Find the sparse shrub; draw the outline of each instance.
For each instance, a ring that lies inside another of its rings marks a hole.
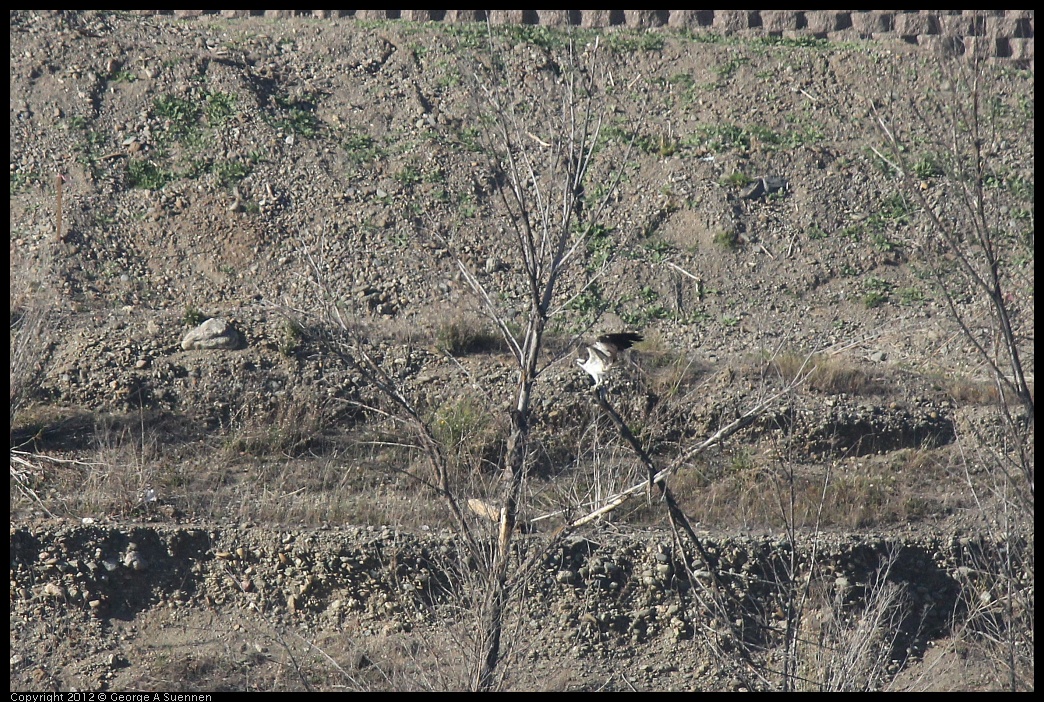
[[[289,357],[295,355],[302,342],[304,334],[304,330],[298,322],[290,319],[285,319],[283,326],[283,332],[279,342],[279,350],[282,355]]]
[[[288,457],[297,456],[322,443],[323,431],[334,414],[325,403],[307,399],[288,393],[267,404],[249,405],[242,408],[229,423],[229,431],[226,437],[226,447],[235,454],[246,454],[257,458]]]
[[[15,294],[16,289],[24,284],[16,278],[12,278],[9,339],[10,389],[10,427],[13,431],[16,418],[28,402],[37,388],[51,344],[49,325],[54,303],[48,285],[31,282]]]
[[[600,287],[596,284],[592,284],[585,290],[570,300],[567,306],[578,313],[583,317],[587,317],[596,315],[606,308],[606,303],[602,295]]]
[[[186,307],[183,317],[183,322],[186,326],[193,327],[198,326],[208,319],[208,316],[203,313],[199,310],[193,307]]]
[[[734,250],[738,248],[740,243],[739,233],[732,229],[726,229],[715,234],[713,240],[716,245],[727,250]]]
[[[782,144],[784,140],[782,136],[777,132],[766,127],[758,125],[754,125],[747,130],[753,138],[757,139],[762,146],[778,146]]]
[[[504,343],[500,335],[493,332],[480,320],[475,318],[456,318],[441,324],[436,328],[435,339],[437,347],[453,356],[467,355],[473,353],[485,353],[499,351],[504,349]]]
[[[136,160],[128,162],[127,179],[128,185],[132,188],[139,188],[149,190],[159,190],[174,179],[174,175],[171,171],[162,169],[150,160]]]
[[[994,382],[970,377],[962,374],[948,374],[939,379],[939,386],[948,396],[962,405],[989,405],[1000,402],[1000,395],[997,386]]]
[[[277,126],[289,132],[308,138],[313,137],[318,131],[320,126],[320,122],[317,116],[310,112],[299,108],[294,107],[290,109],[288,115],[284,118],[276,122]]]
[[[837,592],[837,579],[811,588],[807,602],[800,610],[801,616],[795,624],[795,639],[798,643],[794,651],[797,674],[787,685],[796,684],[792,690],[823,692],[858,692],[882,689],[891,678],[888,664],[894,664],[897,642],[900,636],[915,638],[915,631],[903,631],[905,622],[911,618],[912,608],[907,585],[890,576],[899,554],[894,550],[882,555],[877,569],[860,585],[861,593],[857,604],[850,602],[843,591]]]
[[[745,449],[740,449],[734,453],[729,460],[727,471],[734,473],[744,473],[755,469],[756,465],[750,451]]]
[[[827,239],[829,236],[824,230],[817,225],[813,224],[806,230],[806,234],[809,239],[814,241]]]
[[[890,298],[890,293],[895,286],[889,282],[876,276],[870,276],[864,282],[864,287],[866,291],[862,298],[862,302],[868,309],[878,307],[888,302]]]
[[[195,127],[201,112],[195,101],[167,94],[156,99],[153,104],[153,110],[155,115],[166,120],[168,132],[176,138],[186,136]]]
[[[42,242],[39,258],[35,261],[20,260],[14,253],[16,249],[12,245],[11,274],[9,289],[9,361],[10,423],[9,428],[12,432],[19,412],[26,406],[37,389],[52,347],[54,338],[51,327],[57,299],[52,281],[54,248],[63,237],[61,184],[64,179],[59,175],[56,187],[56,231],[54,237]]]
[[[647,252],[648,259],[653,263],[661,263],[677,250],[670,242],[658,239],[645,242],[643,247]]]
[[[235,113],[235,105],[238,97],[232,93],[219,92],[211,92],[206,94],[204,108],[208,123],[212,126],[219,126],[225,124]]]
[[[750,146],[750,135],[741,127],[730,124],[708,126],[703,125],[698,128],[695,135],[686,139],[687,143],[693,143],[698,146],[702,146],[715,153],[725,152],[731,149],[748,150]]]
[[[458,472],[470,470],[490,470],[496,466],[498,455],[503,445],[503,436],[486,408],[467,397],[463,397],[453,401],[446,402],[436,409],[431,422],[432,430],[436,438],[444,448]]]
[[[860,241],[864,233],[864,229],[862,225],[851,225],[843,228],[840,232],[841,238],[856,242]]]
[[[731,187],[743,187],[754,181],[743,173],[735,170],[734,172],[722,180],[722,184]]]
[[[30,176],[22,172],[12,170],[10,173],[10,195],[12,196],[25,190],[28,184],[32,179]]]
[[[933,177],[943,175],[943,169],[939,166],[938,161],[934,156],[926,155],[912,165],[913,172],[920,178],[926,180]]]
[[[924,304],[925,299],[924,295],[920,288],[914,287],[908,287],[897,290],[896,293],[902,305],[913,306]]]
[[[224,187],[228,187],[240,181],[250,174],[251,168],[247,165],[237,161],[225,161],[215,164],[213,171],[219,184]]]
[[[635,145],[641,152],[649,154],[654,154],[664,158],[674,155],[678,150],[680,144],[679,140],[672,135],[668,134],[662,134],[655,136],[640,134],[635,137]]]
[[[392,175],[393,179],[405,187],[413,186],[422,182],[422,174],[418,168],[412,165],[407,165]]]
[[[911,212],[911,206],[906,197],[899,191],[883,198],[878,204],[878,209],[870,216],[868,223],[873,230],[880,230],[884,225],[889,223],[897,225],[908,223]]]
[[[352,132],[344,140],[343,145],[351,161],[358,165],[369,163],[383,156],[383,151],[378,145],[375,139],[366,133]]]
[[[877,290],[867,292],[862,298],[862,302],[867,309],[872,309],[884,305],[888,300],[888,296],[887,294]]]
[[[898,250],[898,245],[890,239],[883,232],[877,231],[872,234],[871,238],[871,242],[875,249],[875,250],[883,252],[892,252]]]
[[[321,122],[315,113],[316,107],[312,95],[306,95],[294,100],[285,96],[275,98],[275,103],[282,113],[271,121],[276,128],[286,132],[308,138],[314,137],[319,131],[321,127]]]
[[[617,248],[617,244],[612,235],[614,230],[599,224],[589,228],[586,234],[586,244],[589,257],[588,270],[593,271],[600,268],[613,258]]]

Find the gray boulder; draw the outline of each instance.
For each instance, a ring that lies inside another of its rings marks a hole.
[[[186,334],[181,343],[183,350],[202,349],[239,349],[243,344],[242,335],[226,320],[219,318],[210,318]]]

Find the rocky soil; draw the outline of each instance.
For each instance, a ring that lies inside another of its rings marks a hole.
[[[34,379],[27,401],[12,408],[11,685],[23,690],[430,689],[463,687],[470,667],[467,577],[441,501],[416,481],[423,461],[359,402],[375,401],[367,379],[325,345],[314,316],[320,292],[339,302],[384,366],[454,450],[461,492],[486,494],[503,440],[502,404],[515,383],[510,360],[457,271],[457,257],[489,287],[512,322],[523,286],[483,140],[481,73],[487,40],[482,27],[345,21],[137,17],[117,13],[18,11],[11,13],[11,320],[41,299],[55,300],[33,362],[11,371]],[[997,552],[1032,553],[1032,524],[1014,541],[982,526],[993,506],[975,487],[987,471],[961,449],[973,434],[989,445],[998,436],[994,384],[933,283],[929,220],[903,199],[874,123],[874,106],[900,127],[924,190],[949,218],[959,214],[937,168],[954,65],[905,45],[703,39],[670,32],[583,32],[576,45],[610,85],[604,151],[589,192],[621,175],[600,229],[561,286],[563,305],[549,327],[548,365],[537,391],[531,518],[540,517],[519,548],[536,550],[567,506],[633,484],[629,460],[585,392],[589,379],[570,361],[578,336],[627,327],[647,336],[610,385],[610,399],[665,463],[814,365],[807,382],[770,405],[749,428],[681,466],[673,484],[732,593],[725,615],[740,631],[786,621],[785,581],[812,573],[817,595],[801,631],[846,631],[837,621],[858,621],[878,582],[900,583],[907,603],[879,675],[852,684],[895,689],[996,689],[1003,684],[987,655],[954,642],[954,613],[992,592],[990,577],[974,577]],[[774,687],[714,647],[699,599],[679,573],[709,565],[676,551],[660,507],[645,502],[541,556],[513,618],[512,656],[502,665],[508,689],[714,690]],[[1009,302],[1021,337],[1033,336],[1033,75],[990,65],[985,72],[996,128],[988,152],[998,227],[1011,233]],[[566,54],[565,34],[535,27],[505,30],[502,69],[526,100],[555,84]],[[992,343],[982,295],[945,276],[975,333]],[[55,173],[64,173],[62,240],[55,238]],[[784,485],[794,486],[792,518],[780,519]],[[529,138],[544,143],[546,122],[533,118]]]
[[[31,523],[12,530],[12,664],[14,688],[200,690],[333,688],[462,686],[470,664],[465,643],[475,620],[455,608],[455,591],[467,578],[458,569],[458,542],[451,532],[416,536],[388,527],[344,527],[310,530],[259,528],[172,528],[168,526],[92,526]],[[749,683],[741,668],[724,667],[694,632],[698,614],[678,569],[683,567],[668,535],[655,529],[569,539],[540,563],[525,584],[526,596],[513,621],[505,684],[508,688],[629,690],[741,689]],[[903,633],[891,644],[893,656],[921,655],[947,632],[968,573],[993,547],[973,535],[950,539],[865,533],[823,537],[817,557],[827,598],[807,612],[808,623],[830,621],[830,599],[841,598],[856,612],[867,588],[883,586],[882,563],[890,563],[886,581],[909,588]],[[736,599],[736,620],[766,618],[784,624],[785,592],[772,586],[790,545],[780,536],[733,536],[703,533],[705,548]],[[956,671],[950,660],[931,684],[989,686],[988,673],[974,667],[977,680],[943,679]],[[697,577],[709,584],[710,573],[701,569]],[[889,663],[889,680],[901,666]]]

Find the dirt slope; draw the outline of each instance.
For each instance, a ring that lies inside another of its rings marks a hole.
[[[392,23],[145,18],[115,14],[14,12],[11,18],[10,136],[12,317],[38,288],[55,292],[35,390],[12,424],[12,443],[37,456],[12,487],[12,689],[252,689],[458,687],[464,662],[435,664],[425,651],[465,649],[466,617],[446,629],[404,592],[402,581],[432,570],[449,521],[439,501],[411,478],[421,463],[407,448],[375,448],[372,439],[394,439],[347,404],[370,396],[358,372],[328,355],[294,311],[315,310],[317,268],[411,397],[444,428],[469,490],[489,491],[502,436],[495,398],[513,387],[509,355],[494,341],[448,249],[497,291],[509,317],[520,285],[492,170],[482,151],[481,92],[472,79],[486,43],[481,28]],[[993,431],[992,382],[931,282],[926,217],[903,200],[870,113],[874,104],[901,126],[930,200],[947,204],[934,163],[943,114],[927,109],[953,90],[945,62],[900,45],[697,38],[674,32],[584,32],[577,44],[614,86],[601,183],[622,174],[599,233],[562,286],[564,307],[551,325],[549,367],[538,391],[533,513],[550,512],[602,470],[588,460],[590,446],[612,441],[584,390],[589,380],[568,358],[577,335],[628,327],[647,336],[609,391],[663,460],[706,436],[791,378],[812,351],[818,373],[739,436],[679,471],[675,491],[709,537],[728,544],[737,581],[753,588],[742,559],[768,569],[780,539],[779,474],[795,475],[798,526],[828,529],[834,578],[864,582],[892,543],[902,552],[902,575],[925,612],[932,590],[951,612],[970,556],[960,554],[983,515],[954,441],[969,430]],[[519,620],[526,633],[505,684],[515,689],[735,689],[752,683],[696,644],[685,588],[664,574],[676,567],[660,509],[641,504],[547,562]],[[999,131],[989,155],[1003,228],[1030,234],[1012,244],[1011,300],[1020,334],[1032,339],[1033,79],[1027,72],[991,66],[987,74]],[[998,686],[986,662],[941,658],[918,674],[927,642],[951,634],[935,611],[878,684],[929,689]],[[537,27],[509,29],[503,71],[525,91],[554,80],[565,51],[564,33]],[[236,350],[184,350],[183,335],[207,317],[227,318],[245,338]],[[989,324],[980,295],[958,288],[957,306],[984,330]],[[55,172],[65,173],[62,241],[55,244]],[[627,458],[613,451],[606,465],[625,470],[608,490],[629,485]],[[546,125],[534,117],[531,138],[541,143]],[[410,563],[396,571],[400,544]]]

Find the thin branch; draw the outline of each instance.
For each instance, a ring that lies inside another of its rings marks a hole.
[[[459,270],[467,283],[480,298],[490,317],[495,323],[511,350],[517,362],[522,362],[523,352],[503,317],[498,311],[490,295],[470,270],[458,258],[457,265]]]

